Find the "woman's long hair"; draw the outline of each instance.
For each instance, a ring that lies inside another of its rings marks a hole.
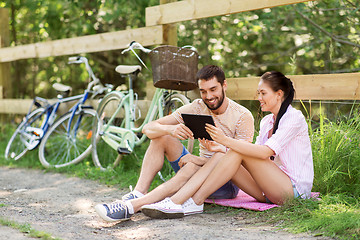
[[[281,90],[284,92],[284,96],[285,98],[281,105],[281,106],[276,118],[272,134],[275,134],[276,130],[278,129],[279,121],[286,111],[289,105],[292,103],[294,96],[295,91],[293,85],[292,81],[288,78],[284,76],[281,72],[273,71],[269,72],[267,72],[262,75],[261,78],[263,81],[267,83],[274,92]]]

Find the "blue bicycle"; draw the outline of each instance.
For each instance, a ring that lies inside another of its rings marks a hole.
[[[99,80],[94,74],[86,58],[84,57],[70,57],[69,64],[78,63],[76,64],[84,63],[91,80],[83,94],[67,97],[72,87],[57,83],[53,86],[59,93],[56,103],[51,103],[47,100],[39,97],[35,97],[28,113],[13,134],[5,150],[5,157],[9,159],[17,160],[21,158],[28,150],[32,150],[39,146],[39,155],[40,161],[44,167],[62,167],[79,162],[87,156],[91,151],[91,133],[93,119],[97,112],[89,105],[85,105],[86,101],[91,93],[91,99],[100,94],[106,93],[112,89],[112,85],[103,86]],[[60,105],[72,101],[77,101],[75,105],[66,113],[56,120]]]

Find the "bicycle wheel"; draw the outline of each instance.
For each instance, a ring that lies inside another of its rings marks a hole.
[[[177,109],[185,105],[190,103],[190,101],[184,95],[176,93],[167,97],[165,100],[166,104],[164,108],[164,116],[169,115],[176,111],[176,109]],[[162,170],[158,172],[158,174],[161,180],[165,181],[169,179],[173,176],[174,173],[171,166],[170,165],[166,160],[162,169]],[[192,140],[182,140],[181,142],[187,149],[191,154],[193,150],[193,145],[194,141]]]
[[[184,95],[176,93],[167,97],[165,100],[166,104],[164,108],[164,116],[171,114],[177,109],[180,108],[180,107],[190,103],[189,99],[184,96]]]
[[[17,160],[21,158],[27,151],[35,148],[39,143],[41,139],[42,133],[41,127],[45,118],[45,114],[44,114],[46,110],[43,108],[38,108],[33,111],[27,115],[24,119],[19,125],[13,134],[8,143],[5,150],[5,158],[10,159]]]
[[[44,136],[39,147],[39,158],[42,165],[47,168],[52,167],[58,168],[68,166],[79,162],[85,158],[91,151],[92,122],[96,115],[96,111],[92,109],[83,109],[76,112],[72,119],[72,112],[68,112],[62,116],[52,125]],[[69,133],[67,130],[69,122],[71,124]]]
[[[165,100],[166,104],[164,108],[164,116],[171,114],[177,110],[175,109],[177,109],[185,105],[190,103],[189,99],[184,96],[184,95],[176,93],[176,94],[171,95]],[[186,146],[187,150],[191,153],[192,153],[193,149],[194,140],[188,139],[190,140],[187,140],[181,141],[184,146]]]
[[[111,92],[103,98],[98,107],[97,112],[97,118],[94,120],[93,129],[92,146],[93,144],[92,154],[92,158],[95,166],[103,170],[110,168],[114,168],[118,163],[122,155],[119,154],[116,149],[110,146],[106,141],[106,137],[110,134],[115,137],[118,134],[108,131],[104,132],[105,127],[127,127],[125,119],[125,115],[129,111],[126,111],[124,106],[122,106],[119,112],[115,115],[114,115],[117,108],[121,102],[123,98],[122,94],[118,92]],[[109,120],[114,117],[113,121],[109,124]]]

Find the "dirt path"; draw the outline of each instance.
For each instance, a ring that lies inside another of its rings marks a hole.
[[[34,229],[45,232],[62,239],[146,239],[259,239],[312,239],[326,239],[304,235],[294,235],[278,230],[270,226],[254,226],[239,216],[231,216],[222,213],[200,214],[179,219],[167,220],[157,220],[149,218],[140,213],[134,215],[130,221],[114,224],[110,224],[103,221],[98,217],[93,208],[95,204],[103,202],[110,202],[126,193],[114,188],[110,188],[92,181],[72,177],[68,177],[61,174],[47,173],[37,170],[12,169],[0,167],[0,203],[6,206],[0,207],[0,217],[20,223],[29,223]],[[0,226],[0,239],[11,239],[18,240],[31,238],[9,227]]]

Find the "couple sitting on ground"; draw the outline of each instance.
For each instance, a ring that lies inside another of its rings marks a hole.
[[[146,215],[153,218],[176,218],[197,213],[202,213],[204,201],[208,198],[225,199],[235,198],[240,189],[260,202],[282,204],[289,199],[296,198],[309,198],[313,181],[313,161],[307,123],[302,113],[291,106],[295,91],[292,82],[280,72],[267,72],[261,76],[257,91],[262,112],[272,112],[263,118],[260,124],[260,130],[255,144],[252,144],[254,129],[254,120],[249,110],[226,97],[227,84],[223,70],[219,67],[210,64],[198,71],[197,76],[201,99],[195,100],[191,103],[180,108],[170,115],[149,123],[145,126],[143,131],[151,140],[143,160],[140,176],[134,190],[123,196],[122,200],[118,200],[109,204],[99,204],[95,206],[96,212],[106,221],[120,221],[129,219],[133,214],[141,210]],[[214,141],[199,139],[200,145],[200,156],[196,156],[189,153],[179,140],[192,139],[194,134],[184,124],[181,113],[212,115],[216,126],[206,124],[206,130]],[[177,175],[150,192],[148,190],[155,175],[162,168],[165,155]]]

